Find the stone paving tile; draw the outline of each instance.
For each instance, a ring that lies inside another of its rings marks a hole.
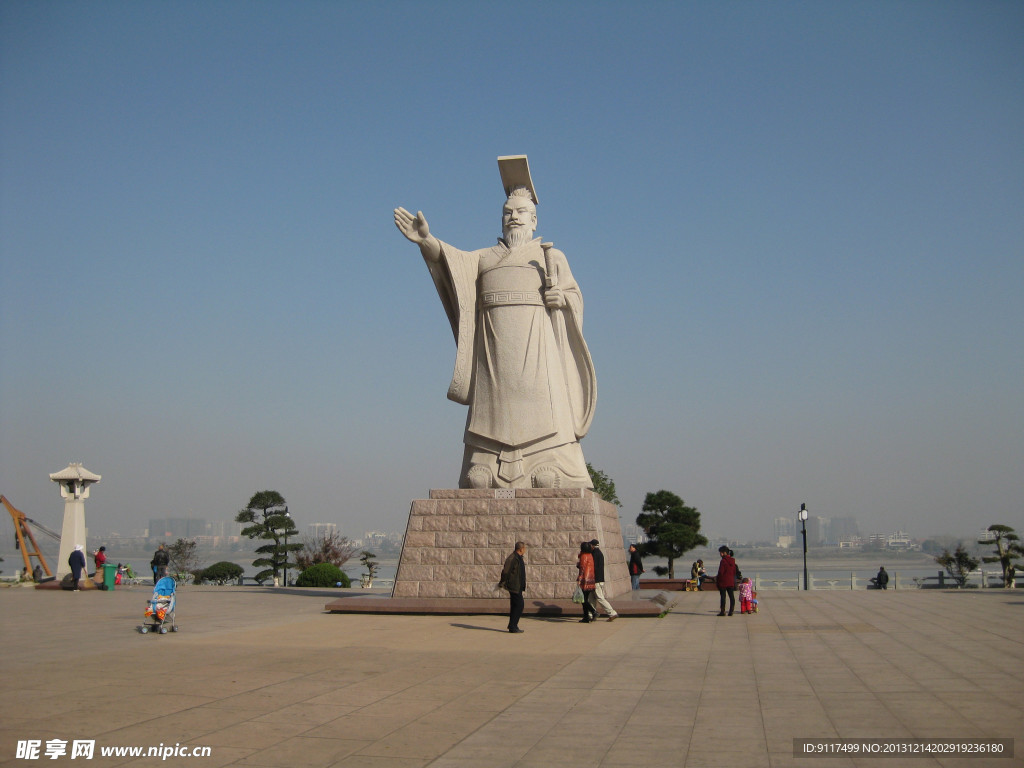
[[[205,768],[223,768],[223,766],[233,765],[253,754],[254,750],[242,748],[219,748],[212,752],[210,756],[205,756],[198,758],[178,758],[178,764],[200,764]],[[157,758],[151,757],[132,758],[120,764],[130,766],[152,766],[160,764],[172,764],[176,761],[172,758],[158,763]],[[95,758],[99,765],[106,766],[111,765],[106,758]],[[22,763],[21,768],[25,768],[26,763]]]
[[[304,724],[312,727],[330,722],[358,709],[358,707],[343,705],[330,705],[306,701],[288,706],[251,719],[255,722],[274,722]]]
[[[958,736],[1007,738],[1023,732],[1024,652],[1021,602],[1000,591],[964,593],[934,591],[767,593],[757,616],[719,619],[714,593],[681,595],[678,610],[661,619],[630,619],[582,627],[575,621],[529,621],[526,635],[501,633],[501,617],[325,616],[321,597],[252,588],[184,588],[179,600],[180,634],[143,638],[132,633],[143,593],[45,594],[27,590],[0,590],[0,644],[0,684],[17,711],[0,723],[0,767],[27,763],[13,760],[15,742],[27,738],[95,738],[99,746],[184,743],[213,748],[203,766],[239,765],[320,768],[472,768],[638,765],[673,768],[768,766],[892,768],[897,765],[985,768],[1024,765],[1021,753],[1012,760],[793,758],[793,738],[848,736],[862,738],[948,736],[953,722]],[[79,637],[65,628],[85,624],[111,627]],[[145,763],[140,759],[96,760],[101,765]],[[18,642],[25,632],[45,639],[37,645]],[[166,675],[150,675],[155,652]],[[581,753],[581,733],[596,735]],[[117,632],[124,632],[113,655],[109,646]]]
[[[285,723],[274,723],[254,721],[246,721],[215,731],[202,734],[196,741],[214,747],[233,747],[263,749],[309,730],[309,724]]]
[[[348,740],[333,738],[314,738],[298,736],[283,740],[249,755],[233,764],[241,766],[266,766],[273,768],[284,766],[291,768],[327,768],[343,758],[353,755],[374,742],[366,740]]]
[[[730,747],[727,737],[723,737],[717,748],[703,749],[695,749],[691,746],[686,755],[686,768],[721,768],[725,766],[732,768],[771,768],[768,751],[761,750],[735,751]]]
[[[348,714],[303,732],[302,736],[321,738],[335,738],[351,740],[367,739],[374,741],[383,738],[409,722],[387,717],[373,717],[358,713]]]
[[[430,768],[481,768],[481,766],[488,766],[488,768],[511,768],[523,765],[519,756],[511,756],[498,751],[482,756],[469,758],[457,757],[447,754],[429,763]],[[360,766],[353,765],[352,768],[364,768]],[[401,768],[397,764],[394,768]]]
[[[423,768],[428,765],[435,766],[436,762],[417,759],[403,758],[383,758],[364,755],[352,755],[334,764],[329,768]]]

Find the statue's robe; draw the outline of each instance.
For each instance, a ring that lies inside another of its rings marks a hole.
[[[469,487],[466,471],[479,462],[474,457],[484,453],[496,456],[497,484],[517,487],[531,484],[530,472],[541,467],[556,467],[567,486],[591,486],[578,442],[589,430],[596,400],[596,380],[592,361],[582,334],[583,300],[563,253],[550,247],[546,254],[538,238],[524,245],[510,249],[502,240],[493,248],[464,252],[442,242],[439,261],[426,261],[456,339],[456,364],[447,397],[469,406],[465,436],[466,454],[460,486]],[[542,296],[549,263],[568,304],[563,309],[548,310]]]

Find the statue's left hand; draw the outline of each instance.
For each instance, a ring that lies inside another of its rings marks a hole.
[[[544,289],[544,298],[545,306],[550,309],[561,309],[565,307],[567,303],[564,293],[561,288],[554,287]]]

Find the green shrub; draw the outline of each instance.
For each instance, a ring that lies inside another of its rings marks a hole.
[[[239,565],[226,561],[221,561],[210,566],[202,571],[201,581],[205,583],[221,584],[235,582],[243,575],[244,569]]]
[[[335,587],[340,581],[341,587],[350,587],[350,578],[335,565],[328,563],[320,563],[303,570],[294,584],[299,587]]]

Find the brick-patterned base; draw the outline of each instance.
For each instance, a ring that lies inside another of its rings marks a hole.
[[[507,599],[507,593],[497,587],[503,562],[518,540],[526,542],[527,598],[568,599],[575,588],[577,558],[580,542],[597,539],[605,556],[606,596],[613,597],[631,591],[617,508],[589,489],[577,489],[453,490],[430,490],[430,498],[413,501],[392,597]]]

